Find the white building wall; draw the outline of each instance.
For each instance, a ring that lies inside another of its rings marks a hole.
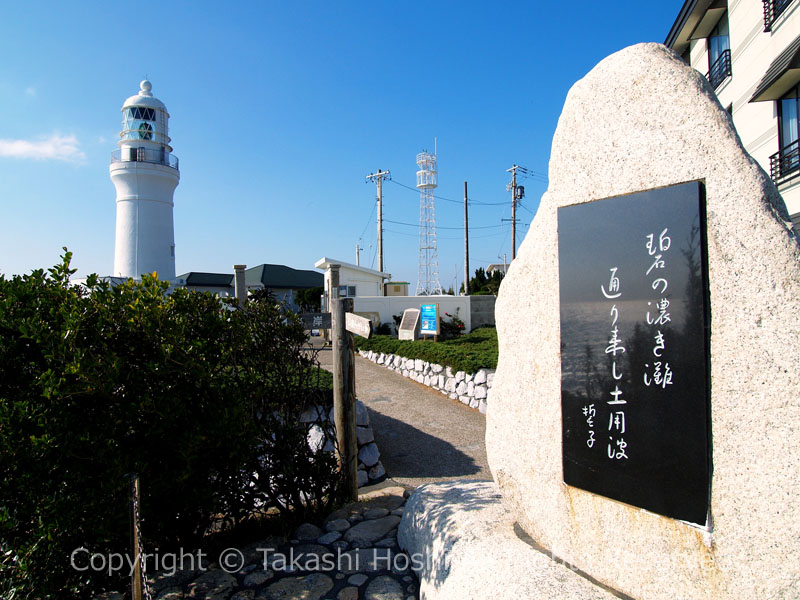
[[[356,286],[356,296],[379,296],[381,293],[381,286],[384,279],[376,273],[375,275],[358,270],[352,269],[342,264],[339,270],[339,286]],[[326,297],[330,288],[330,270],[326,270],[324,277],[324,285]]]
[[[763,3],[753,0],[728,0],[729,36],[732,76],[726,79],[715,91],[723,108],[732,108],[733,121],[744,147],[766,172],[770,174],[770,156],[779,151],[778,120],[777,103],[773,101],[749,102],[755,90],[774,59],[800,34],[800,2],[793,2],[773,24],[771,32],[764,32]],[[790,215],[800,214],[800,177],[778,186]],[[690,52],[690,64],[704,75],[709,72],[707,38],[691,41]]]
[[[381,291],[382,277],[351,269],[343,265],[340,269],[340,285],[356,286],[356,296],[379,296]]]

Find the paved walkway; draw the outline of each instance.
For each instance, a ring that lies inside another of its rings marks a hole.
[[[418,582],[410,568],[411,558],[400,550],[397,541],[397,532],[408,492],[401,487],[395,486],[369,492],[360,496],[358,502],[351,503],[332,513],[319,525],[308,523],[301,525],[288,540],[268,538],[241,548],[230,548],[204,555],[202,562],[191,561],[191,568],[156,575],[148,579],[152,599],[157,600],[186,600],[200,598],[210,600],[418,600]],[[122,594],[107,594],[94,600],[123,600]]]
[[[408,488],[414,488],[424,483],[452,479],[492,479],[487,462],[485,447],[485,416],[478,412],[423,385],[405,378],[399,374],[356,355],[356,395],[368,408],[371,422],[383,465],[391,479]],[[332,351],[328,347],[320,350],[319,359],[322,366],[330,369],[332,362]]]

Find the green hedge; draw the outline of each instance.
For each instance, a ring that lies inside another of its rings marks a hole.
[[[435,343],[429,340],[421,341],[401,341],[391,336],[377,336],[367,339],[355,336],[356,349],[394,354],[413,359],[418,359],[450,367],[454,371],[464,371],[469,374],[483,368],[496,369],[498,354],[498,346],[496,328],[478,328],[457,338]]]
[[[326,374],[320,379],[313,357],[308,355],[302,323],[265,294],[239,309],[211,295],[179,289],[167,295],[167,285],[151,277],[113,287],[90,276],[87,290],[70,284],[69,252],[54,269],[6,279],[0,274],[0,599],[88,598],[94,591],[125,586],[99,572],[74,570],[69,562],[72,551],[83,546],[91,553],[130,552],[127,473],[139,473],[145,550],[194,547],[211,528],[229,528],[246,521],[256,507],[267,503],[301,519],[329,510],[339,490],[335,456],[308,447],[306,426],[297,418],[309,402],[326,403],[320,386],[330,385]]]

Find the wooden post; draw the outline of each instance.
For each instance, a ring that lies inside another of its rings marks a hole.
[[[140,553],[141,549],[139,545],[139,510],[140,500],[138,475],[130,474],[130,497],[131,519],[131,537],[133,553],[132,591],[132,600],[142,600],[142,579]]]
[[[334,398],[334,419],[338,446],[340,451],[339,465],[345,477],[344,502],[357,501],[358,495],[357,470],[358,459],[357,454],[355,379],[354,369],[355,363],[353,337],[346,329],[346,320],[345,313],[353,311],[353,300],[349,298],[337,298],[332,301],[331,313],[332,323]]]
[[[341,264],[330,264],[329,268],[330,274],[328,283],[327,308],[323,307],[323,309],[331,313],[333,312],[333,300],[339,297],[340,270]],[[327,342],[332,342],[333,335],[332,330],[324,330],[323,335],[323,339]]]

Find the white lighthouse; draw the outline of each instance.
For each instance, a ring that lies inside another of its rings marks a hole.
[[[125,101],[122,108],[122,130],[120,134],[119,148],[112,153],[109,170],[111,179],[116,189],[116,232],[113,276],[139,278],[144,274],[156,272],[161,280],[175,279],[175,254],[173,216],[173,194],[180,178],[177,157],[172,155],[168,130],[169,115],[164,104],[152,95],[150,81],[143,80],[139,92]]]

